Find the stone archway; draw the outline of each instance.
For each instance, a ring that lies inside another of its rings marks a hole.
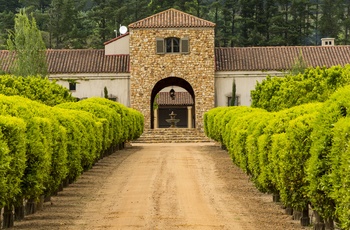
[[[155,128],[154,127],[154,113],[153,106],[155,99],[156,95],[164,88],[170,86],[177,86],[185,89],[192,97],[194,104],[194,105],[191,112],[195,114],[195,93],[190,83],[183,79],[178,77],[167,77],[157,82],[154,86],[152,90],[150,104],[150,108],[151,114],[150,119],[151,129]],[[196,128],[196,124],[195,120],[193,122],[194,126]],[[195,119],[195,115],[194,117],[194,119]]]

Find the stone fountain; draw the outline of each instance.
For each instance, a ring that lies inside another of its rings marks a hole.
[[[166,123],[167,121],[170,125],[170,128],[176,128],[176,124],[181,120],[179,119],[175,119],[175,116],[178,114],[176,114],[172,111],[170,115],[169,113],[170,119],[166,119]]]

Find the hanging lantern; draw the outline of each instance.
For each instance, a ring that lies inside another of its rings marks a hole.
[[[169,93],[170,93],[170,98],[171,96],[172,100],[175,100],[175,90],[173,89],[171,89]]]

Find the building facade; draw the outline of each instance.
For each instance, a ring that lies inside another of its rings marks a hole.
[[[48,50],[47,55],[49,78],[70,89],[73,96],[82,99],[89,97],[108,97],[125,105],[136,109],[142,112],[145,118],[145,128],[152,128],[165,127],[164,119],[169,118],[168,113],[177,109],[181,120],[180,127],[198,128],[203,129],[203,116],[205,112],[216,106],[227,106],[232,98],[232,85],[234,80],[236,85],[236,101],[238,105],[250,106],[251,102],[250,92],[255,88],[256,83],[261,81],[268,76],[284,76],[293,66],[298,57],[302,55],[304,61],[309,67],[324,66],[345,65],[350,63],[350,46],[336,46],[333,39],[326,39],[323,46],[282,46],[260,47],[214,47],[214,23],[196,17],[174,9],[169,9],[129,25],[129,31],[104,43],[106,49]],[[8,72],[14,57],[9,51],[3,50],[0,54],[0,70]],[[175,89],[175,97],[170,99],[169,89]]]

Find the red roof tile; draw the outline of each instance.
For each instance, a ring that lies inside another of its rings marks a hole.
[[[187,28],[210,27],[215,27],[215,23],[205,20],[183,12],[172,8],[159,13],[138,21],[129,25],[129,28],[135,28],[133,29],[140,28]]]
[[[291,68],[301,53],[305,62],[309,66],[315,67],[319,66],[324,67],[322,66],[330,67],[336,65],[344,65],[350,63],[350,46],[290,46],[276,47],[273,46],[269,47],[243,47],[221,48],[215,48],[216,67],[216,71],[243,71],[266,70],[287,70]]]
[[[97,50],[87,49],[63,49],[61,50],[47,50],[48,71],[50,74],[69,73],[128,73],[130,64],[129,59],[129,55],[105,55],[104,49]],[[13,54],[7,51],[0,51],[0,68],[2,67],[3,70],[8,71],[10,66],[13,61]]]
[[[106,42],[104,42],[104,45],[106,45],[120,39],[124,37],[129,35],[129,32],[128,32],[124,34],[110,40]]]
[[[216,71],[251,71],[286,70],[290,69],[301,52],[304,60],[308,65],[313,67],[320,66],[330,67],[336,65],[344,65],[350,63],[350,46],[285,46],[281,47],[244,47],[222,48],[215,48]],[[67,73],[129,73],[130,58],[129,55],[105,55],[103,49],[96,50],[88,49],[65,49],[61,50],[47,50],[47,59],[50,74]],[[8,72],[15,56],[7,50],[0,50],[0,69]]]
[[[1,71],[2,70],[8,72],[11,68],[12,64],[14,60],[14,56],[13,53],[12,53],[7,50],[0,50],[0,73]]]
[[[157,104],[160,105],[193,105],[194,103],[191,95],[187,92],[175,92],[175,101],[174,99],[173,101],[168,92],[161,92],[160,91],[159,96],[157,99]]]
[[[96,50],[85,49],[75,50],[70,50],[48,50],[47,55],[49,73],[110,73],[125,73],[129,72],[129,55],[105,55],[104,49]]]

